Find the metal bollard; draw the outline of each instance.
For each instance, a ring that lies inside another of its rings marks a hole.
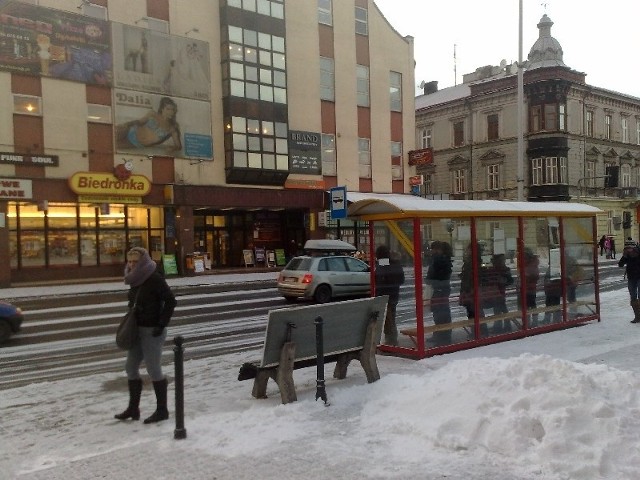
[[[184,424],[184,368],[183,370],[184,357],[183,344],[184,340],[182,336],[176,336],[174,339],[175,346],[174,351],[175,377],[175,407],[176,427],[174,431],[174,439],[184,439],[188,436]]]
[[[314,321],[316,328],[316,342],[317,364],[317,386],[315,400],[321,398],[324,402],[325,406],[329,406],[325,387],[324,372],[323,338],[323,319],[319,315]]]

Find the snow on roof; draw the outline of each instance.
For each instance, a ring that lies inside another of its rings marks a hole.
[[[469,84],[461,84],[459,85],[445,88],[433,93],[426,95],[422,95],[415,98],[415,109],[418,110],[424,108],[449,102],[470,96],[471,91]]]
[[[536,217],[542,215],[548,216],[553,215],[578,217],[593,216],[603,211],[598,208],[580,203],[550,202],[525,202],[490,200],[431,200],[407,194],[386,194],[347,192],[347,199],[349,203],[348,210],[348,217],[386,216],[390,218],[405,217],[419,217],[430,216],[434,217],[501,216],[523,216]]]

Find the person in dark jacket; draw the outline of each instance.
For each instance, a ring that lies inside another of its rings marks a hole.
[[[396,315],[396,308],[399,301],[400,287],[405,281],[404,271],[400,264],[390,258],[390,251],[386,245],[379,245],[376,250],[375,285],[376,295],[388,295],[389,297],[384,327],[385,344],[390,345],[398,345],[398,332],[395,319]]]
[[[628,289],[630,296],[630,303],[634,312],[634,318],[630,323],[640,323],[640,300],[639,296],[640,284],[640,246],[632,240],[626,240],[622,255],[618,263],[619,267],[626,266],[626,272]]]
[[[115,419],[124,420],[129,419],[136,420],[140,418],[139,404],[142,388],[142,381],[139,370],[141,363],[145,362],[146,369],[153,383],[157,404],[156,412],[144,420],[145,424],[157,422],[168,419],[167,396],[167,380],[162,371],[161,356],[167,333],[166,329],[176,305],[176,299],[166,281],[156,270],[157,266],[143,247],[133,247],[127,254],[127,264],[125,268],[124,281],[130,288],[128,295],[129,308],[135,307],[139,336],[137,342],[128,352],[125,366],[128,379],[129,393],[129,405],[122,413],[115,415]]]
[[[434,241],[430,246],[431,255],[426,277],[427,284],[431,286],[432,290],[431,301],[431,309],[433,316],[434,323],[437,325],[451,323],[450,299],[451,289],[450,281],[452,270],[452,250],[449,243],[442,241]],[[450,330],[434,331],[432,339],[439,344],[447,344],[451,342],[452,331]]]
[[[488,284],[491,294],[488,303],[492,306],[494,315],[500,315],[508,312],[506,301],[506,292],[507,286],[513,285],[514,281],[510,268],[506,264],[506,258],[504,254],[496,254],[492,256],[491,264],[488,268],[487,275]],[[512,328],[509,320],[499,321],[493,323],[492,332],[495,333],[510,332]]]

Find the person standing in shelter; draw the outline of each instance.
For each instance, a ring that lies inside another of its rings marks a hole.
[[[539,262],[539,257],[533,253],[532,249],[526,248],[524,251],[524,262],[525,286],[525,294],[527,310],[538,308],[536,300],[537,294],[537,285],[540,277]],[[538,313],[533,313],[530,318],[530,326],[533,327],[537,326],[538,322]]]
[[[431,245],[430,250],[431,252],[429,265],[426,276],[426,283],[432,287],[431,306],[434,322],[437,325],[441,325],[451,323],[450,301],[449,299],[451,291],[450,279],[452,271],[452,251],[449,243],[441,241],[434,241]],[[436,343],[443,344],[450,343],[452,334],[451,329],[440,331],[435,331],[432,338]]]
[[[506,290],[507,286],[512,285],[514,281],[510,268],[506,264],[506,258],[504,254],[497,254],[492,256],[491,265],[488,269],[487,275],[489,292],[488,302],[493,308],[494,315],[499,315],[507,313],[508,309],[506,303]],[[492,327],[492,333],[511,332],[511,322],[508,320],[500,320],[495,322]]]
[[[389,297],[385,321],[384,326],[385,344],[390,345],[398,345],[398,332],[396,322],[396,309],[399,301],[400,287],[405,281],[404,271],[401,265],[391,258],[389,248],[385,245],[379,245],[376,250],[375,283],[375,287],[376,295],[388,295]]]
[[[603,256],[605,249],[606,235],[602,235],[598,243],[598,245],[600,249],[600,256]]]
[[[139,335],[135,345],[128,351],[125,367],[128,379],[129,395],[129,405],[122,413],[114,415],[116,419],[123,420],[129,419],[136,420],[140,418],[139,406],[143,383],[140,374],[140,365],[144,361],[148,373],[153,383],[157,404],[156,412],[144,420],[145,424],[158,422],[169,418],[167,403],[167,380],[163,373],[161,364],[162,350],[167,334],[166,328],[170,320],[176,305],[176,299],[166,281],[156,270],[157,265],[151,258],[147,250],[141,247],[133,247],[127,254],[127,264],[125,268],[124,281],[130,288],[128,294],[129,309],[135,307]]]
[[[615,238],[611,237],[610,240],[610,246],[611,258],[614,259],[616,258],[616,251]]]
[[[626,240],[622,255],[618,263],[619,267],[626,266],[626,270],[627,284],[630,297],[630,304],[634,312],[634,318],[630,323],[640,323],[640,246],[632,240]]]
[[[476,318],[475,306],[474,283],[474,274],[472,248],[472,244],[469,244],[463,256],[463,262],[460,275],[460,292],[459,301],[460,305],[465,307],[468,319],[472,320]],[[476,265],[476,274],[479,276],[477,285],[480,287],[487,282],[487,270],[482,264],[481,256],[482,254],[482,247],[475,243],[477,252]],[[481,323],[480,328],[481,334],[488,335],[488,328],[485,323]],[[480,318],[484,317],[484,313],[481,305],[479,313]]]

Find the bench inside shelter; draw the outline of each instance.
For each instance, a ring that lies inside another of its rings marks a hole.
[[[333,376],[337,379],[345,379],[350,360],[358,360],[364,369],[368,382],[372,383],[380,378],[375,356],[380,340],[387,307],[388,295],[375,297],[324,304],[278,309],[269,312],[262,357],[259,362],[243,364],[240,369],[238,380],[254,379],[252,394],[254,398],[266,398],[267,383],[270,377],[278,384],[283,405],[297,400],[292,370],[317,365],[316,320],[320,317],[322,321],[323,355],[324,362],[336,362]]]

